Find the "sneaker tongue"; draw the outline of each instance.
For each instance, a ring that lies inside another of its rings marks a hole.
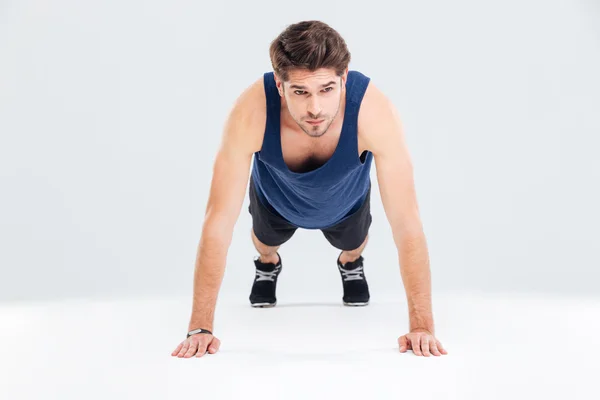
[[[362,264],[363,259],[361,255],[358,259],[352,262],[348,262],[344,265],[342,267],[347,270],[352,270],[357,268],[361,266]]]
[[[275,266],[272,264],[258,264],[257,262],[256,267],[256,269],[266,272],[272,272],[275,270]]]
[[[255,260],[255,264],[256,268],[262,271],[269,272],[275,271],[276,265],[272,263],[261,263],[259,259]]]

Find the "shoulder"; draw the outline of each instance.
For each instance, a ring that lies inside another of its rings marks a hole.
[[[244,89],[234,101],[229,113],[225,126],[226,131],[235,137],[235,141],[243,145],[249,146],[250,150],[254,152],[259,151],[262,146],[267,116],[267,109],[263,75]]]
[[[363,128],[365,133],[372,135],[371,131],[378,125],[384,123],[390,123],[393,119],[397,117],[395,107],[387,95],[371,80],[366,89],[359,109],[358,120],[359,127]]]
[[[371,80],[368,85],[364,94],[359,111],[358,118],[358,135],[365,147],[377,155],[377,153],[383,151],[390,142],[403,135],[400,117],[394,105],[388,96]]]
[[[264,129],[264,122],[266,122],[266,100],[263,77],[261,77],[253,82],[243,90],[234,102],[230,112],[230,116],[243,120],[243,122],[249,123],[248,127],[257,128],[261,121]]]

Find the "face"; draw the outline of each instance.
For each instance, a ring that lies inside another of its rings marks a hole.
[[[276,76],[276,82],[280,95],[284,96],[286,105],[290,115],[299,127],[308,135],[312,137],[319,137],[326,133],[333,122],[339,111],[348,71],[346,70],[342,76],[337,76],[334,70],[322,68],[315,71],[301,70],[293,70],[289,72],[289,78],[287,82],[280,81]]]

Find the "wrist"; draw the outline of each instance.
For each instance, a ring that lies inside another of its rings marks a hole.
[[[200,334],[206,334],[213,335],[212,331],[202,328],[198,328],[196,329],[190,330],[187,334],[187,336],[188,338],[193,335]]]
[[[206,323],[199,321],[201,322],[193,322],[189,324],[188,328],[188,332],[197,329],[203,329],[208,330],[212,332],[214,328],[212,323]]]
[[[431,327],[411,327],[410,330],[410,332],[425,332],[430,334],[434,336],[434,329]]]
[[[430,312],[422,313],[412,312],[414,313],[410,313],[409,324],[410,330],[423,329],[427,330],[433,333],[434,329],[434,325],[433,318],[432,314]]]

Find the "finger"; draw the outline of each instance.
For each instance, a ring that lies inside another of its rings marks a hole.
[[[188,358],[192,356],[197,353],[198,347],[198,341],[196,340],[190,340],[190,344],[187,352],[185,353],[184,358]]]
[[[431,353],[436,356],[441,356],[441,354],[437,347],[436,340],[434,340],[430,342],[430,345]]]
[[[399,342],[400,352],[401,352],[405,353],[408,348],[408,342],[406,338],[406,336],[402,336],[399,338]]]
[[[421,356],[422,355],[420,345],[420,336],[418,335],[413,335],[410,339],[412,345],[413,351],[413,353],[419,356]]]
[[[188,350],[189,346],[189,340],[188,342],[187,340],[183,342],[183,345],[179,352],[177,356],[181,358],[182,357],[185,355]]]
[[[206,334],[201,334],[203,335],[199,339],[198,347],[196,355],[197,358],[204,356],[207,352],[207,348],[210,342],[210,340]]]
[[[443,347],[440,341],[439,340],[435,343],[437,343],[437,346],[440,352],[445,355],[448,354],[447,350]]]
[[[181,343],[180,343],[176,349],[172,352],[172,356],[178,355],[177,354],[183,346],[183,342]]]
[[[431,356],[430,350],[429,347],[429,343],[430,341],[429,336],[422,336],[420,341],[421,345],[421,349],[424,356],[427,357]]]
[[[220,346],[220,340],[215,337],[213,337],[213,339],[209,346],[209,348],[208,350],[210,354],[214,354],[215,353],[219,350]]]

